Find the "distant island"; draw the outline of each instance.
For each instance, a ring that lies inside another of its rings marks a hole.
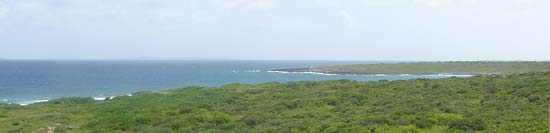
[[[231,60],[233,59],[221,58],[215,58],[197,57],[160,57],[146,56],[142,56],[134,59],[135,60],[174,60],[195,61],[208,60],[206,61],[217,60]]]
[[[507,62],[495,61],[457,61],[455,62],[422,62],[400,63],[376,64],[358,64],[354,65],[332,66],[301,68],[280,69],[272,70],[274,72],[306,72],[330,74],[360,74],[364,75],[383,74],[387,74],[391,75],[398,74],[412,74],[416,75],[435,74],[464,75],[491,75],[495,74],[500,75],[531,72],[548,71],[550,70],[550,62],[522,61]]]

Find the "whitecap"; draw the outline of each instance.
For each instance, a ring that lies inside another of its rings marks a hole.
[[[27,101],[19,102],[15,103],[23,106],[24,106],[36,103],[46,102],[50,100],[30,100],[32,101]]]
[[[320,72],[314,72],[308,71],[310,72],[295,72],[279,71],[267,71],[265,72],[271,73],[275,73],[290,74],[312,74],[321,75],[328,76],[332,76],[343,75],[341,74],[332,74]]]
[[[253,73],[261,72],[261,70],[247,70],[244,72]]]
[[[449,74],[443,74],[441,75],[440,73],[440,76],[444,76],[455,77],[472,77],[475,75],[463,75]]]
[[[266,71],[269,73],[285,73],[285,74],[290,72],[282,71]]]
[[[95,97],[92,99],[99,101],[107,100],[106,99],[106,97]]]
[[[112,96],[108,97],[94,97],[93,99],[97,101],[103,101],[113,99],[117,97],[115,96]],[[129,95],[131,95],[130,93]]]

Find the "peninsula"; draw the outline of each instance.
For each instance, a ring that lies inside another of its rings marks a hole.
[[[403,74],[423,75],[438,74],[461,75],[503,75],[520,73],[550,71],[550,62],[522,61],[507,62],[495,61],[455,61],[453,62],[420,62],[398,63],[374,64],[359,64],[353,65],[331,66],[300,68],[281,69],[271,70],[274,72],[305,72],[331,74],[356,74],[363,75],[386,74],[390,75]]]

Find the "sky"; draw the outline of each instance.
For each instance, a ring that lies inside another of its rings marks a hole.
[[[484,60],[550,60],[550,0],[544,0],[0,0],[0,58],[19,59],[122,59],[155,58],[201,58],[224,59],[266,60],[390,60],[413,61]]]

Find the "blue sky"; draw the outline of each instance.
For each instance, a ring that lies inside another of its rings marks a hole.
[[[550,1],[546,0],[0,0],[0,57],[26,59],[132,59],[142,57],[176,58],[187,57],[241,59],[337,60],[550,60]]]

